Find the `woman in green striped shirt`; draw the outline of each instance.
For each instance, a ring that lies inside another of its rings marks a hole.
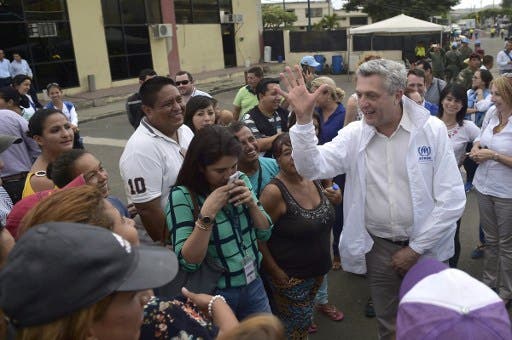
[[[170,239],[183,269],[190,271],[197,271],[207,255],[226,269],[217,283],[216,293],[225,297],[228,303],[240,320],[251,314],[270,312],[268,300],[259,273],[262,256],[258,249],[257,240],[268,240],[271,232],[271,220],[252,191],[248,177],[242,173],[233,182],[228,179],[237,172],[238,158],[243,148],[235,136],[224,127],[218,126],[207,126],[199,131],[191,142],[175,185],[170,192],[166,213],[167,226],[170,232]],[[197,200],[198,210],[197,219],[194,216],[194,200]]]

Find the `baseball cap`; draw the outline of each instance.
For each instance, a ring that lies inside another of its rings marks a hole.
[[[29,327],[48,323],[90,306],[117,291],[138,291],[162,286],[173,279],[178,269],[177,258],[173,252],[164,247],[148,246],[132,246],[127,240],[107,229],[90,225],[66,222],[50,222],[33,227],[20,238],[10,253],[4,267],[0,272],[0,307],[14,327]]]
[[[450,45],[453,47],[457,47],[458,46],[457,42],[454,42]]]
[[[510,320],[504,304],[500,297],[486,285],[461,270],[450,268],[445,264],[431,258],[421,260],[409,270],[402,283],[399,295],[400,300],[397,318],[397,340],[436,339],[463,339],[467,340],[492,339],[512,339]]]
[[[467,38],[462,38],[461,42],[464,43],[468,43],[471,41]]]
[[[481,45],[481,44],[480,40],[475,40],[474,45]]]
[[[305,56],[301,59],[300,63],[301,65],[305,65],[313,67],[316,67],[320,65],[320,63],[319,63],[315,60],[313,56]]]
[[[82,174],[81,174],[61,189],[52,189],[41,191],[25,197],[16,203],[11,210],[7,217],[5,228],[10,232],[12,236],[16,239],[18,238],[18,232],[19,226],[23,218],[28,212],[29,210],[42,200],[51,194],[57,191],[80,186],[87,184]]]
[[[9,135],[0,134],[0,153],[4,152],[7,148],[13,144],[17,144],[22,142],[22,139],[18,137]]]

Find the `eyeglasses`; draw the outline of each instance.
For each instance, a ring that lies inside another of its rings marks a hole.
[[[185,80],[181,81],[177,81],[175,82],[176,86],[185,85],[189,84],[190,81],[188,80]]]

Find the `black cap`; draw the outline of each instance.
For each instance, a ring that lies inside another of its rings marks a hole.
[[[163,247],[135,247],[120,236],[104,228],[82,224],[63,222],[50,222],[33,227],[22,236],[9,255],[6,265],[0,272],[0,307],[13,325],[17,327],[26,327],[49,323],[84,308],[92,305],[116,291],[136,291],[159,287],[171,281],[178,271],[178,262],[174,253]]]

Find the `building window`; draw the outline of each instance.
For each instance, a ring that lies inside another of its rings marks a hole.
[[[144,0],[102,0],[102,5],[104,20],[104,26],[108,52],[111,77],[112,80],[119,80],[137,77],[141,69],[148,68],[153,68],[148,28],[147,24],[162,16],[160,13],[154,13],[157,9],[153,6],[150,11],[146,9],[146,4]],[[148,18],[148,11],[152,18]]]
[[[28,62],[33,72],[33,82],[37,90],[44,89],[49,82],[56,82],[66,88],[79,86],[79,82],[66,4],[64,0],[51,0],[45,1],[33,0],[0,1],[0,35],[1,47],[9,60],[12,60],[12,53],[17,52]]]
[[[177,24],[197,24],[220,23],[220,11],[223,11],[227,13],[232,13],[231,0],[175,0],[174,5],[176,21]]]
[[[322,8],[310,8],[311,18],[320,17],[322,17],[323,16],[322,12]],[[306,7],[305,12],[305,17],[307,18],[309,17],[308,13],[308,9]]]
[[[350,26],[354,26],[367,25],[368,23],[368,17],[359,16],[357,17],[350,17]]]

